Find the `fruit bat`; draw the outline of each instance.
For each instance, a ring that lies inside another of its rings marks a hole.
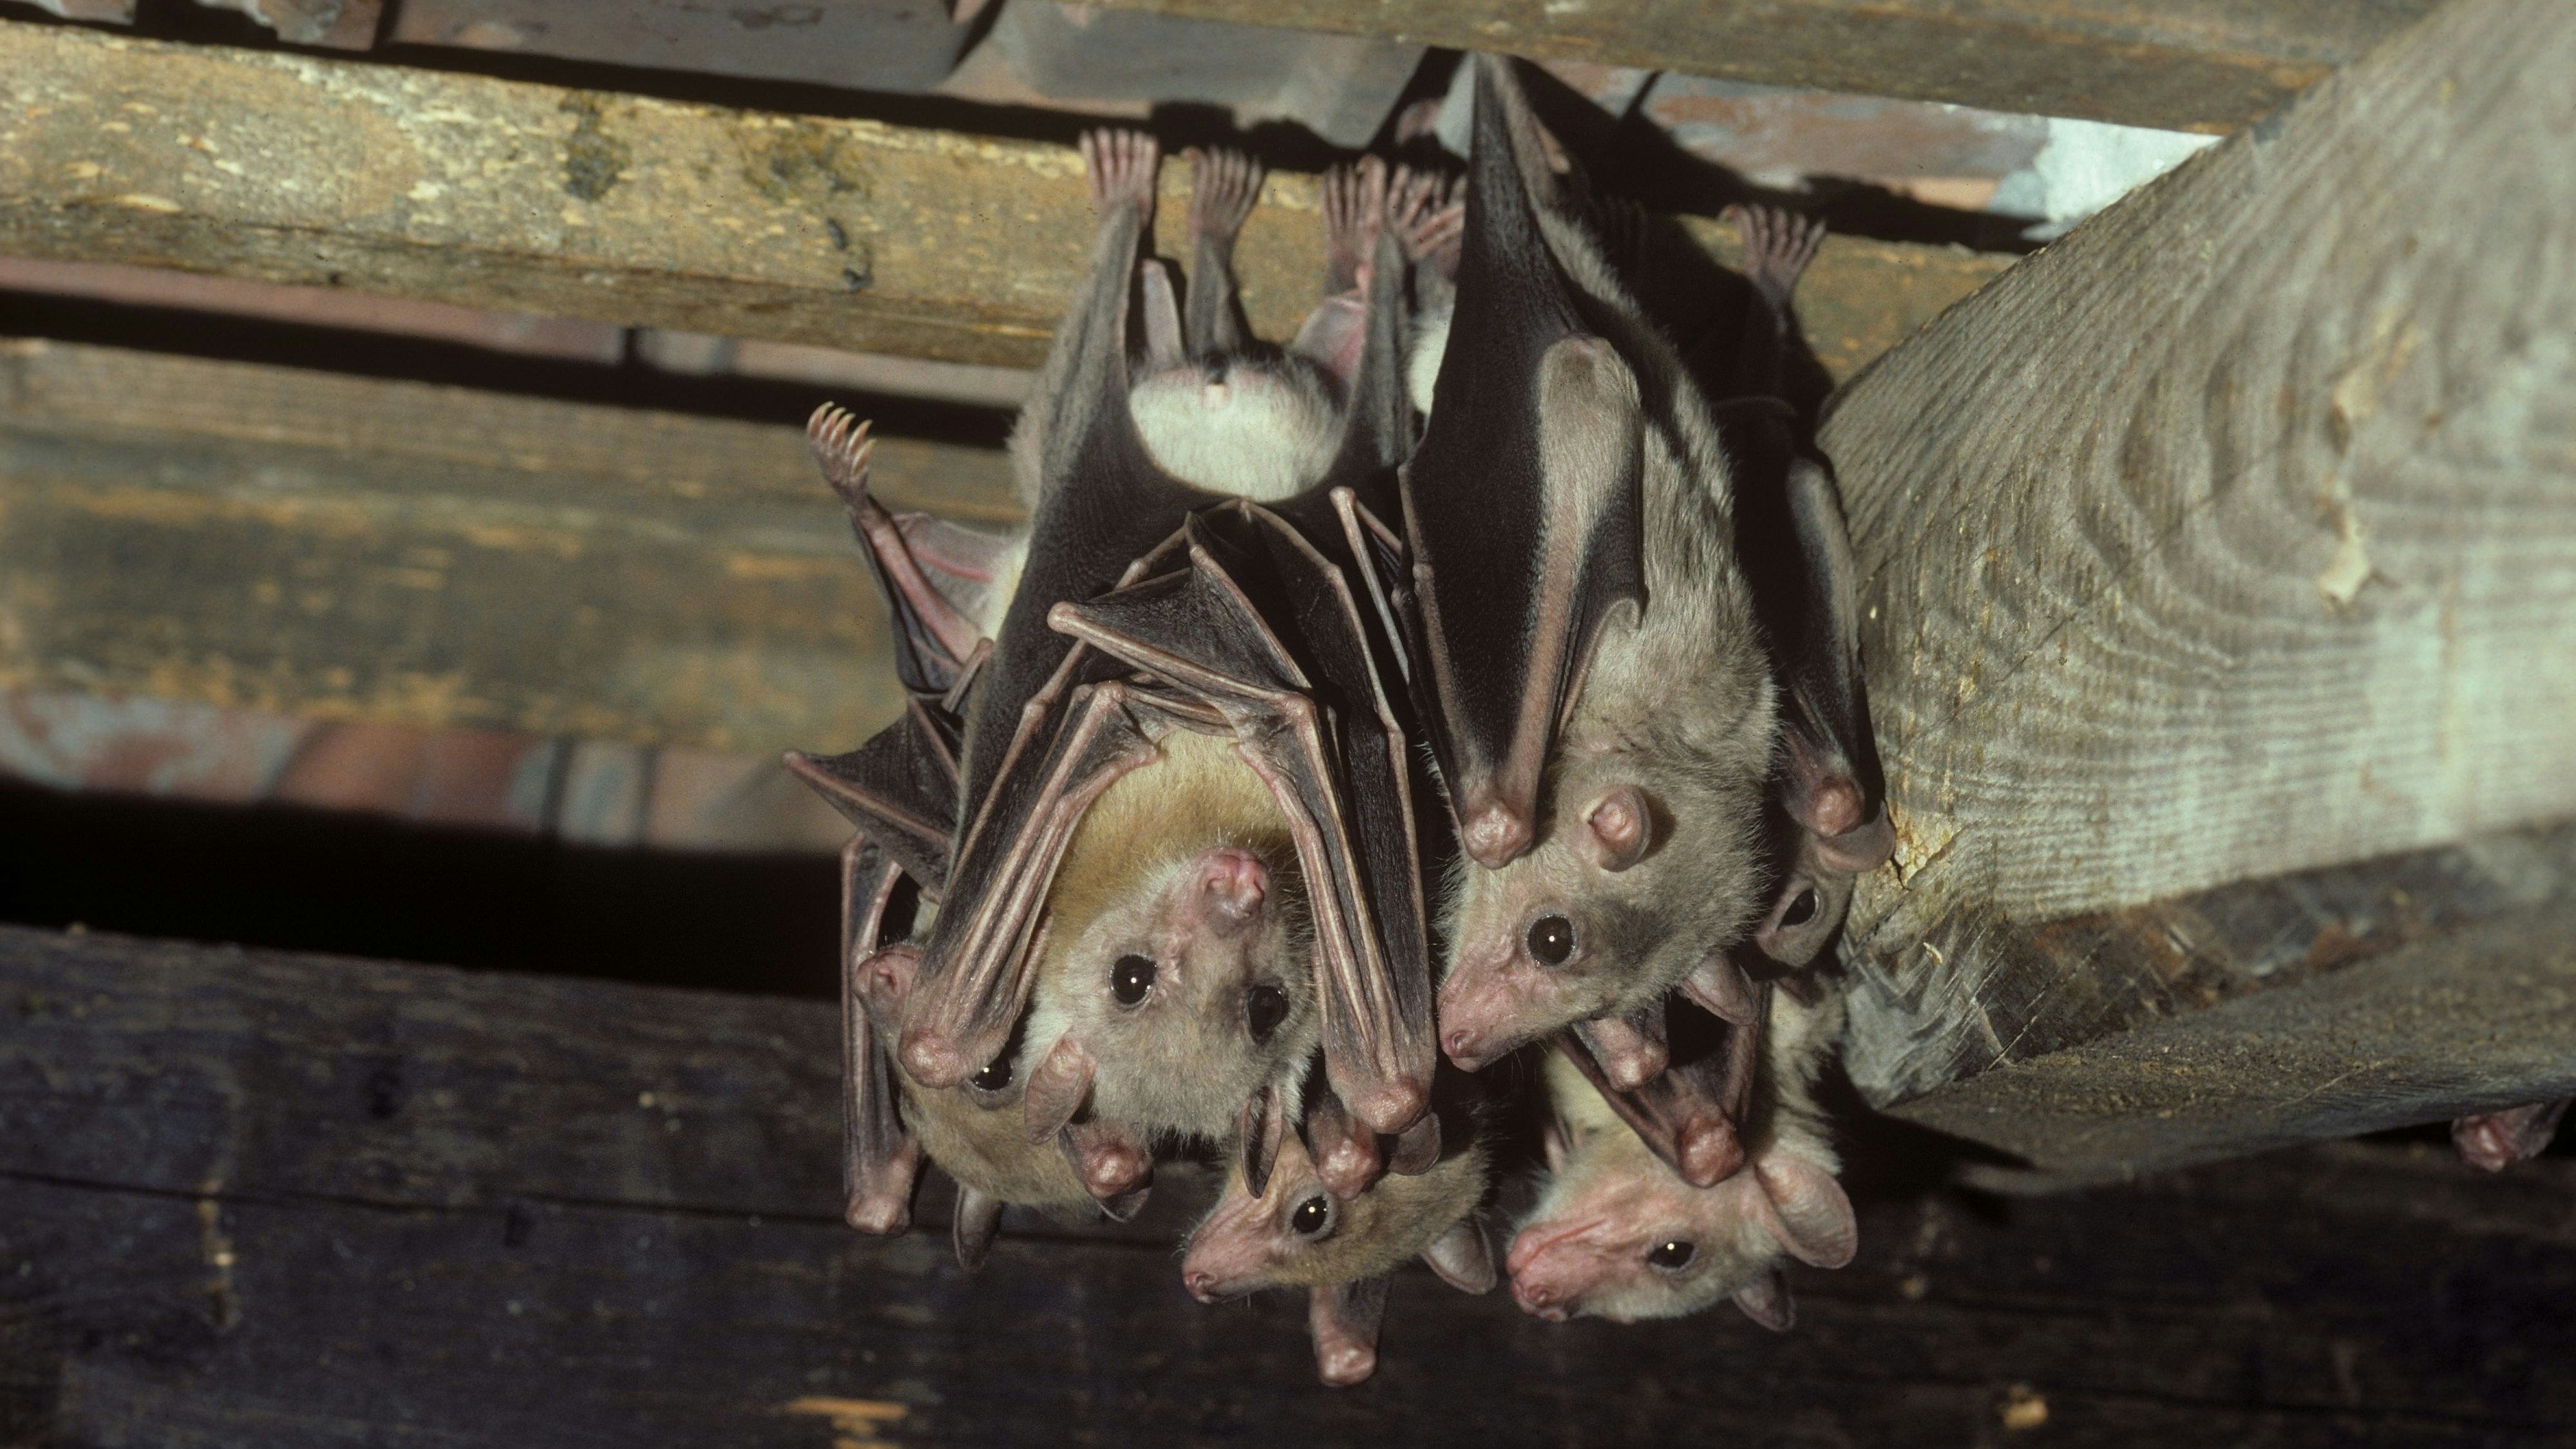
[[[1411,548],[1417,696],[1466,855],[1445,915],[1451,960],[1437,1006],[1444,1052],[1469,1070],[1578,1020],[1637,1016],[1679,985],[1725,1010],[1741,1010],[1742,991],[1693,979],[1732,970],[1723,951],[1757,918],[1767,880],[1760,831],[1778,707],[1749,588],[1734,553],[1729,470],[1713,414],[1668,344],[1638,313],[1549,169],[1517,82],[1502,63],[1481,58],[1456,298],[1423,441],[1401,469],[1405,533]]]
[[[1039,1142],[1025,1141],[1018,1111],[1029,1068],[1018,1035],[964,1083],[934,1090],[906,1079],[879,1037],[898,1021],[919,960],[909,927],[943,891],[957,793],[955,702],[986,654],[970,610],[1007,556],[1008,542],[921,518],[889,516],[866,491],[870,448],[867,427],[827,404],[809,421],[809,442],[826,477],[843,501],[888,602],[895,625],[897,674],[907,693],[906,713],[855,752],[825,758],[790,751],[786,764],[845,814],[860,832],[844,851],[842,956],[846,1220],[866,1232],[904,1231],[924,1149],[960,1183],[954,1234],[961,1263],[980,1263],[1006,1201],[1062,1210],[1096,1201],[1115,1216],[1133,1216],[1152,1166],[1144,1147],[1112,1122],[1069,1123]]]
[[[1844,919],[1857,876],[1884,864],[1893,851],[1893,833],[1884,808],[1858,650],[1857,569],[1831,470],[1777,393],[1792,331],[1790,301],[1797,282],[1822,241],[1823,226],[1765,207],[1738,207],[1731,214],[1743,242],[1743,271],[1753,293],[1740,345],[1740,379],[1753,394],[1723,410],[1723,431],[1734,470],[1738,538],[1781,697],[1781,726],[1772,777],[1775,852],[1782,865],[1769,904],[1753,927],[1752,942],[1768,961],[1794,969],[1812,961]]]
[[[1436,1140],[1446,1142],[1437,1159],[1413,1174],[1388,1174],[1355,1193],[1340,1193],[1327,1183],[1315,1160],[1348,1117],[1326,1085],[1317,1083],[1303,1131],[1284,1133],[1269,1182],[1256,1191],[1238,1164],[1230,1171],[1222,1197],[1188,1237],[1182,1268],[1184,1287],[1201,1302],[1216,1303],[1271,1288],[1303,1287],[1309,1290],[1309,1324],[1322,1380],[1336,1386],[1357,1383],[1372,1374],[1388,1275],[1417,1255],[1445,1281],[1467,1293],[1485,1293],[1496,1281],[1491,1249],[1476,1213],[1490,1186],[1491,1156],[1473,1122],[1472,1102],[1453,1089],[1444,1105],[1453,1119]]]
[[[2566,1098],[2554,1101],[2529,1104],[2496,1112],[2461,1117],[2453,1122],[2451,1131],[2457,1152],[2466,1163],[2494,1173],[2546,1151],[2570,1104]]]
[[[1812,1095],[1812,1082],[1839,1024],[1839,1002],[1828,997],[1812,1008],[1785,993],[1773,993],[1745,1167],[1710,1188],[1691,1187],[1666,1168],[1570,1058],[1551,1053],[1544,1072],[1553,1111],[1546,1138],[1549,1174],[1536,1204],[1519,1225],[1506,1258],[1514,1299],[1526,1311],[1551,1321],[1594,1315],[1623,1322],[1686,1315],[1728,1298],[1765,1327],[1786,1330],[1794,1313],[1781,1266],[1789,1257],[1816,1267],[1841,1267],[1856,1251],[1856,1228],[1848,1200],[1833,1177],[1838,1163]]]
[[[1124,777],[1165,759],[1164,742],[1181,729],[1231,738],[1284,815],[1314,919],[1321,1031],[1332,1076],[1365,1121],[1392,1133],[1412,1125],[1427,1099],[1430,1055],[1428,971],[1400,727],[1378,672],[1386,656],[1349,580],[1385,531],[1368,508],[1401,447],[1397,309],[1376,299],[1400,280],[1400,265],[1378,267],[1339,449],[1325,478],[1271,511],[1231,502],[1247,533],[1231,563],[1212,566],[1228,528],[1195,520],[1220,499],[1167,473],[1146,449],[1127,383],[1128,288],[1152,200],[1152,144],[1140,137],[1085,138],[1102,225],[1088,290],[1060,332],[1012,446],[1036,492],[1030,548],[992,650],[966,693],[959,755],[961,822],[945,888],[904,1014],[897,1052],[908,1076],[926,1087],[951,1086],[996,1052],[1029,1000],[1051,929],[1050,888],[1090,809]],[[1101,1060],[1079,1039],[1061,1056],[1051,1050],[1033,1073],[1027,1123],[1036,1136],[1095,1093]],[[1143,274],[1149,333],[1169,283],[1157,267]],[[1245,588],[1291,604],[1250,610]]]

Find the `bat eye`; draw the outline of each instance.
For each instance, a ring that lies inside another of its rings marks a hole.
[[[1251,988],[1246,997],[1246,1015],[1249,1032],[1256,1043],[1265,1043],[1288,1013],[1289,1004],[1284,992],[1273,986],[1262,985]]]
[[[1792,928],[1804,925],[1816,917],[1819,907],[1817,895],[1813,887],[1801,890],[1785,909],[1781,917],[1780,924],[1783,928]]]
[[[1563,964],[1571,956],[1575,942],[1575,932],[1572,923],[1563,915],[1550,915],[1539,919],[1529,928],[1525,943],[1528,954],[1541,963],[1552,966]]]
[[[1157,967],[1153,961],[1143,956],[1130,954],[1119,958],[1112,969],[1111,982],[1114,997],[1120,1004],[1133,1007],[1144,1000],[1157,977]]]
[[[1653,1249],[1648,1256],[1648,1261],[1651,1266],[1664,1271],[1677,1271],[1689,1264],[1695,1255],[1695,1244],[1685,1240],[1667,1240]]]
[[[1301,1202],[1293,1212],[1290,1221],[1290,1228],[1302,1237],[1320,1238],[1331,1224],[1332,1216],[1330,1199],[1322,1194],[1317,1194]]]
[[[992,1092],[1002,1091],[1010,1086],[1013,1078],[1013,1069],[1009,1056],[1004,1056],[988,1064],[968,1078],[970,1085],[979,1091]]]

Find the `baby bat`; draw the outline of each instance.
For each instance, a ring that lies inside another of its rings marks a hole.
[[[1686,1315],[1728,1298],[1766,1327],[1785,1331],[1794,1319],[1782,1265],[1789,1257],[1817,1267],[1841,1267],[1855,1254],[1856,1228],[1848,1200],[1833,1177],[1838,1165],[1811,1087],[1839,1023],[1839,1001],[1830,997],[1810,1008],[1786,993],[1772,993],[1747,1166],[1710,1188],[1686,1185],[1652,1154],[1580,1070],[1561,1055],[1550,1054],[1544,1073],[1554,1112],[1547,1140],[1550,1173],[1537,1203],[1520,1224],[1506,1258],[1513,1295],[1523,1310],[1552,1321],[1594,1315],[1622,1322]]]
[[[1223,1195],[1187,1240],[1182,1270],[1184,1285],[1201,1302],[1216,1303],[1275,1287],[1306,1287],[1319,1374],[1328,1385],[1356,1384],[1373,1373],[1387,1276],[1417,1254],[1444,1280],[1466,1292],[1483,1293],[1496,1282],[1491,1249],[1476,1213],[1490,1185],[1491,1160],[1462,1098],[1451,1107],[1458,1120],[1444,1130],[1447,1152],[1418,1173],[1386,1175],[1354,1194],[1335,1192],[1316,1166],[1315,1153],[1299,1132],[1286,1133],[1266,1189],[1254,1191],[1239,1165],[1230,1173]],[[1317,1116],[1342,1115],[1327,1086],[1315,1091]]]
[[[1665,994],[1677,987],[1720,1016],[1751,1025],[1749,984],[1724,949],[1751,931],[1767,956],[1804,964],[1839,922],[1851,874],[1885,827],[1865,825],[1845,729],[1859,727],[1848,557],[1827,474],[1794,469],[1784,506],[1816,560],[1791,581],[1821,596],[1802,610],[1785,691],[1775,684],[1763,614],[1735,550],[1737,473],[1711,409],[1668,344],[1641,316],[1544,161],[1534,122],[1507,67],[1480,60],[1473,167],[1457,299],[1424,443],[1403,470],[1428,680],[1424,709],[1466,853],[1447,914],[1453,961],[1438,1004],[1444,1052],[1470,1070],[1569,1022],[1590,1022],[1621,1086],[1644,1080],[1662,1065],[1648,1030]],[[1801,837],[1774,848],[1793,868],[1775,873],[1765,862],[1765,785],[1772,780]],[[1766,257],[1767,276],[1793,281],[1802,256]],[[1763,317],[1761,343],[1777,352],[1778,319]]]

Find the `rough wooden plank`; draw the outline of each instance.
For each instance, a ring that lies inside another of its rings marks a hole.
[[[0,343],[0,686],[127,691],[325,717],[365,717],[754,752],[854,743],[898,709],[881,602],[797,429],[43,342]],[[879,445],[877,478],[890,498],[972,521],[1014,516],[1008,472],[998,452],[889,438]]]
[[[879,1243],[834,1223],[831,1005],[0,930],[0,1206],[0,1409],[23,1441],[110,1445],[1059,1443],[1338,1442],[1613,1444],[1683,1436],[1771,1443],[2219,1442],[2282,1445],[2552,1442],[2576,1431],[2576,1384],[2554,1369],[2576,1350],[2576,1240],[2565,1213],[2576,1165],[2552,1160],[2491,1180],[2430,1149],[2339,1147],[2053,1199],[1981,1203],[1889,1185],[1862,1195],[1862,1259],[1841,1273],[1799,1275],[1800,1327],[1778,1338],[1731,1313],[1661,1325],[1549,1325],[1409,1272],[1397,1283],[1378,1380],[1348,1393],[1314,1385],[1298,1305],[1281,1294],[1229,1311],[1190,1303],[1161,1242],[1007,1234],[981,1276],[960,1275],[935,1232]],[[2010,1433],[2003,1409],[2045,1405],[2046,1436]]]
[[[2065,921],[2361,860],[2427,851],[2576,815],[2576,267],[2576,181],[2557,138],[2576,127],[2576,26],[2550,4],[2465,0],[2304,96],[2274,121],[2222,144],[2089,223],[1881,360],[1847,389],[1823,436],[1840,469],[1866,578],[1864,642],[1899,846],[1896,869],[1863,883],[1848,936],[1861,971],[1899,1000],[1923,942],[1946,951],[1949,987],[1912,1000],[1976,999],[1915,1028],[1962,1033],[2072,982],[2119,989]]]
[[[853,121],[763,114],[289,54],[175,46],[69,29],[0,23],[0,252],[65,260],[116,261],[598,320],[964,362],[1034,366],[1079,275],[1092,230],[1078,159],[1070,149]],[[1999,271],[2004,261],[1894,244],[1832,244],[1805,292],[1818,355],[1856,366],[1926,315]],[[1235,253],[1247,310],[1261,336],[1290,337],[1320,291],[1320,230],[1313,177],[1276,175]],[[1186,168],[1165,168],[1165,216],[1182,215]],[[1827,318],[1860,319],[1828,336]]]
[[[2149,7],[2092,0],[1789,0],[1756,6],[1677,0],[1606,4],[1527,0],[1106,0],[1107,6],[1234,22],[1384,36],[1415,43],[1666,70],[1737,81],[1954,103],[2007,112],[2058,115],[2174,129],[2222,132],[2246,124],[2430,11],[2438,0],[2192,0]]]

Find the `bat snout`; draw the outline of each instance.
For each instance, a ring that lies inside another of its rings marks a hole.
[[[1606,1266],[1606,1258],[1589,1241],[1604,1224],[1590,1220],[1569,1224],[1534,1224],[1517,1234],[1505,1259],[1514,1301],[1523,1311],[1551,1322],[1562,1322],[1573,1316],[1586,1294],[1596,1286]]]
[[[1202,1269],[1184,1271],[1184,1286],[1194,1299],[1204,1304],[1213,1304],[1219,1301],[1218,1282],[1214,1275]]]

